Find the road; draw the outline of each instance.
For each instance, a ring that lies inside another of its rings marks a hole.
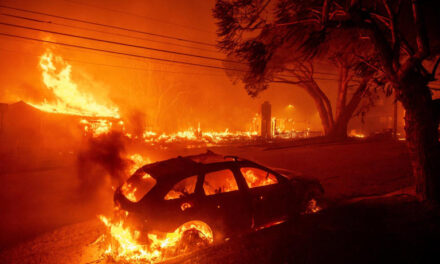
[[[97,214],[110,212],[112,206],[111,191],[108,180],[103,179],[102,188],[98,188],[85,197],[78,194],[78,179],[75,171],[75,163],[67,162],[58,167],[45,170],[9,173],[1,175],[1,183],[7,191],[0,196],[4,219],[1,227],[3,251],[0,255],[0,262],[25,263],[86,263],[99,257],[91,244],[105,230],[96,218]],[[246,146],[212,147],[211,150],[218,153],[241,156],[272,167],[289,169],[300,175],[318,178],[326,191],[326,197],[333,205],[354,197],[378,195],[395,191],[412,185],[410,162],[403,143],[390,141],[360,141],[343,144],[325,144],[290,147]],[[265,241],[273,237],[273,243],[291,244],[291,237],[316,238],[316,228],[302,224],[303,232],[298,233],[298,224],[289,223],[273,229],[281,229],[283,234],[289,234],[287,238],[278,236],[276,231],[264,231],[261,239],[245,238],[250,243],[260,243],[259,240]],[[141,150],[154,161],[175,156],[199,153],[206,150],[196,149],[171,149],[159,151]],[[330,212],[316,216],[324,227],[330,225],[331,220],[340,215],[350,215],[348,209],[339,214],[334,215],[333,207]],[[220,257],[229,255],[228,245],[222,245]],[[209,249],[210,262],[213,262],[217,254]],[[293,257],[280,253],[274,253],[276,257]],[[351,227],[358,222],[349,217],[353,222],[346,223]],[[336,225],[332,230],[341,230],[342,226]],[[272,248],[263,243],[262,248]],[[292,247],[282,249],[290,251]],[[273,247],[271,252],[279,250]],[[377,211],[372,210],[372,216]],[[232,250],[232,255],[238,253]]]

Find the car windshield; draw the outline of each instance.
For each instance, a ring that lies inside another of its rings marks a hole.
[[[133,202],[137,202],[143,198],[155,185],[156,181],[151,175],[147,173],[141,168],[136,171],[121,187],[121,191],[124,196],[129,200]]]

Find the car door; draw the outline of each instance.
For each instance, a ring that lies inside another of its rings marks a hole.
[[[203,207],[214,227],[222,231],[227,236],[249,230],[251,226],[251,209],[246,198],[246,194],[240,189],[236,179],[237,175],[232,170],[223,168],[218,170],[211,171],[204,174],[203,181],[204,202]]]
[[[184,178],[175,183],[165,194],[159,208],[155,212],[160,217],[156,217],[162,222],[155,224],[166,226],[169,231],[172,231],[183,223],[199,218],[200,210],[200,191],[201,177],[198,175],[193,175]]]
[[[244,179],[248,188],[248,191],[251,197],[253,214],[254,228],[260,228],[266,225],[282,220],[286,219],[287,216],[286,211],[288,204],[288,190],[285,185],[280,182],[281,179],[273,173],[265,169],[252,166],[248,166],[246,167],[240,167],[240,172]]]

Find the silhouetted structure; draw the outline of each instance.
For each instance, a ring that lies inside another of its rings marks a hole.
[[[271,132],[271,104],[268,102],[266,101],[262,104],[261,109],[261,137],[264,138],[271,138],[272,133]]]

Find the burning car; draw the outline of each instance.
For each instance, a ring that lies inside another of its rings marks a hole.
[[[140,168],[121,186],[115,192],[114,199],[117,206],[128,213],[137,230],[141,230],[147,233],[151,231],[170,232],[195,223],[209,232],[212,237],[211,241],[221,241],[235,235],[258,230],[279,223],[304,212],[317,210],[316,200],[324,193],[319,181],[297,177],[289,177],[285,171],[280,173],[251,161],[233,156],[224,157],[209,151],[204,154],[175,158],[146,165]]]

